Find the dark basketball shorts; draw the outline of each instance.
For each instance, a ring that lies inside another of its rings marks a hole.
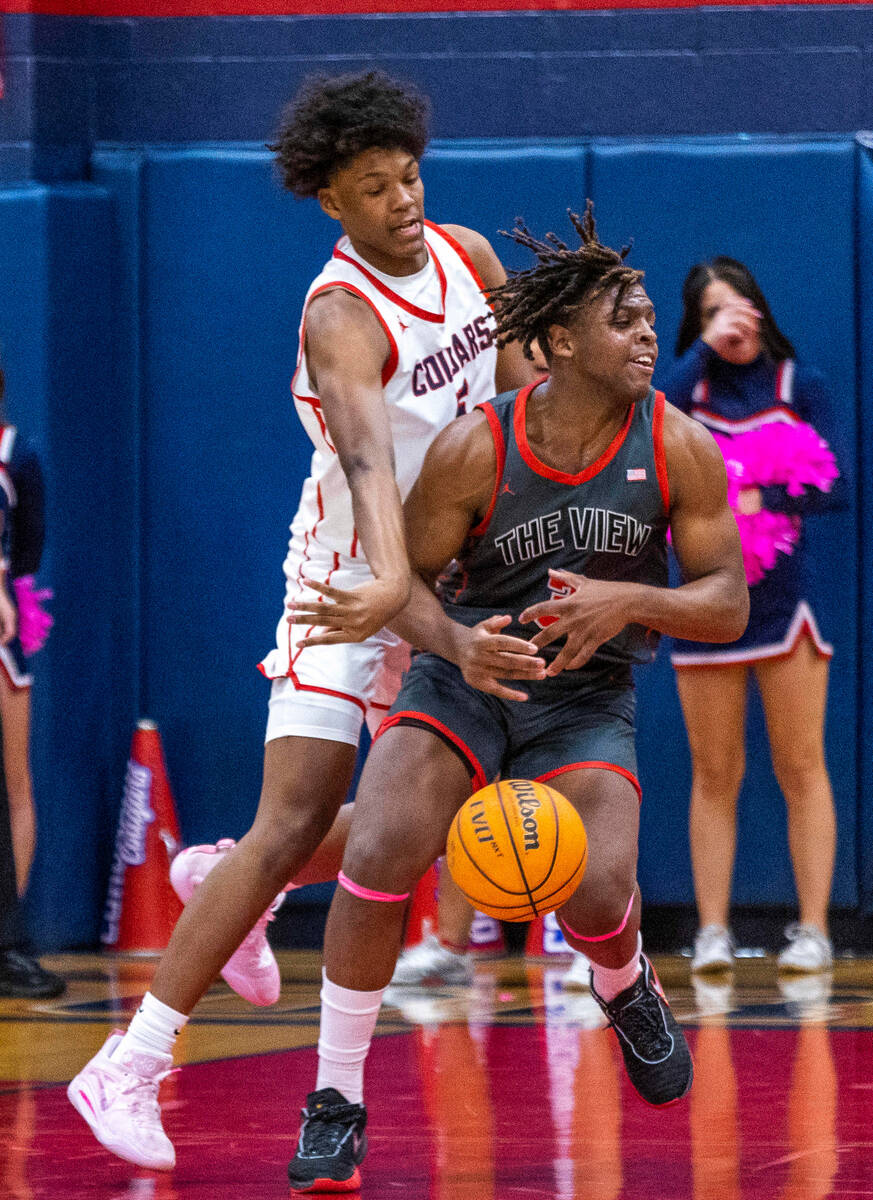
[[[398,724],[421,726],[439,736],[467,764],[475,790],[499,777],[532,779],[545,782],[566,772],[587,767],[611,769],[628,779],[639,793],[635,743],[635,694],[629,670],[622,670],[611,676],[600,672],[589,681],[567,686],[568,676],[534,686],[527,702],[507,701],[469,686],[456,666],[437,656],[423,652],[415,657],[397,697],[377,736]]]

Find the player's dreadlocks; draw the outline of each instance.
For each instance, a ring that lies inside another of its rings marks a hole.
[[[295,98],[283,113],[276,141],[267,147],[276,152],[276,161],[285,187],[299,197],[311,197],[327,186],[333,173],[370,148],[407,150],[417,161],[421,158],[428,139],[429,102],[414,86],[394,79],[380,71],[374,70],[354,75],[329,76],[319,75],[306,79]]]
[[[568,209],[569,218],[581,240],[581,247],[571,251],[553,232],[546,233],[544,242],[537,240],[519,217],[511,232],[499,231],[534,252],[538,261],[536,266],[525,271],[511,273],[507,283],[488,292],[495,311],[499,347],[515,340],[521,342],[525,356],[532,360],[531,345],[535,339],[547,361],[551,358],[547,331],[553,324],[566,324],[582,303],[592,299],[617,286],[614,311],[618,308],[627,290],[643,278],[643,273],[625,266],[624,260],[631,247],[627,246],[618,252],[601,244],[597,236],[592,202],[589,198],[583,217]]]

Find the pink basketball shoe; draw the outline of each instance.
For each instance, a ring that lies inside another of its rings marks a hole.
[[[284,900],[286,892],[281,892],[262,916],[221,971],[221,975],[232,989],[252,1004],[266,1006],[275,1003],[280,994],[281,982],[278,965],[266,937],[266,927]],[[213,868],[236,843],[233,839],[221,839],[214,845],[200,845],[187,848],[178,854],[171,864],[170,875],[172,886],[183,903],[187,903],[195,890]]]
[[[119,1030],[108,1037],[101,1049],[72,1080],[67,1090],[69,1100],[91,1128],[98,1141],[114,1154],[141,1167],[154,1170],[170,1170],[175,1165],[175,1151],[162,1126],[158,1097],[160,1083],[172,1071],[172,1057],[168,1055],[119,1050],[123,1035]]]

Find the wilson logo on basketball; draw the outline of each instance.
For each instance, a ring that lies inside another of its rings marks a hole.
[[[525,787],[514,784],[513,789],[519,802],[519,812],[524,838],[523,849],[527,851],[540,849],[538,824],[534,816],[540,808],[540,802],[537,798],[532,786]]]
[[[559,908],[575,891],[584,874],[587,860],[587,840],[582,819],[568,799],[552,788],[530,779],[505,779],[489,785],[475,793],[460,807],[451,824],[446,843],[446,863],[453,878],[476,911],[502,920],[525,921]]]

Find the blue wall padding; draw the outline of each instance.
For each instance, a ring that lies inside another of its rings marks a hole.
[[[646,284],[657,308],[663,367],[669,363],[680,312],[680,285],[688,268],[701,258],[725,252],[752,266],[778,322],[806,360],[826,373],[832,386],[844,444],[852,466],[857,452],[855,393],[854,197],[855,149],[848,140],[731,143],[709,139],[701,142],[593,146],[591,158],[591,184],[602,236],[610,245],[634,239],[631,263],[646,269]],[[855,904],[858,894],[856,863],[857,814],[855,760],[858,716],[854,665],[859,651],[856,606],[858,525],[855,512],[846,512],[808,520],[807,534],[816,566],[811,599],[823,633],[835,646],[828,715],[827,746],[841,832],[833,896],[839,904]],[[648,800],[644,801],[641,846],[641,875],[644,894],[667,901],[688,899],[690,884],[686,826],[688,787],[686,742],[664,662],[650,677],[640,678],[640,755]],[[742,794],[735,894],[737,902],[782,903],[793,901],[793,883],[785,846],[784,807],[769,769],[768,748],[760,712],[753,706],[748,745],[749,777]],[[659,366],[654,383],[667,374]]]
[[[873,480],[869,465],[873,460],[873,291],[873,140],[868,135],[859,140],[858,253],[857,266],[858,296],[859,371],[858,406],[861,432],[858,457],[859,511],[865,515],[873,513]],[[870,520],[861,521],[861,566],[859,596],[861,643],[856,672],[850,672],[851,678],[857,678],[859,699],[858,809],[859,815],[859,849],[857,867],[863,905],[866,912],[873,912],[873,804],[869,801],[873,791],[873,658],[869,651],[870,632],[873,628],[873,536]]]
[[[426,209],[430,219],[438,222],[466,225],[486,235],[505,266],[521,270],[529,264],[530,254],[497,231],[511,229],[516,216],[522,216],[531,228],[566,230],[567,224],[566,208],[581,204],[587,182],[587,148],[578,144],[508,144],[483,141],[436,142],[429,148],[422,165]]]
[[[133,666],[127,646],[128,543],[135,526],[128,488],[127,396],[115,386],[112,332],[111,202],[107,193],[85,184],[50,189],[31,187],[0,192],[0,252],[5,286],[0,291],[0,337],[7,374],[9,415],[40,449],[47,480],[48,544],[40,579],[56,591],[51,608],[56,624],[45,650],[35,660],[33,767],[39,826],[37,855],[28,901],[28,919],[45,949],[95,942],[103,901],[108,848],[115,819],[123,742],[130,735],[127,681]]]
[[[139,226],[142,202],[141,152],[118,150],[107,156],[96,154],[92,166],[92,179],[110,193],[113,201],[110,251],[113,274],[113,295],[111,335],[114,348],[116,395],[125,397],[126,403],[118,412],[129,470],[127,478],[130,527],[127,546],[129,587],[126,591],[122,619],[129,663],[125,692],[129,708],[137,717],[141,713],[143,658],[141,623],[141,575],[142,435],[141,344],[141,307],[142,251]]]
[[[139,715],[159,722],[185,841],[243,834],[258,802],[268,685],[254,668],[271,643],[283,598],[282,557],[310,452],[289,402],[300,309],[305,289],[328,255],[339,229],[312,202],[297,202],[278,187],[267,152],[257,147],[100,149],[93,162],[94,185],[0,192],[0,264],[10,284],[0,292],[0,326],[12,413],[42,443],[50,487],[50,538],[44,580],[55,588],[57,628],[37,664],[34,757],[42,832],[29,913],[43,948],[92,943],[97,938],[130,731]],[[859,219],[860,330],[871,338],[871,297],[873,164],[850,140],[711,140],[675,143],[436,143],[423,165],[429,216],[481,229],[511,265],[525,266],[526,255],[495,234],[522,214],[535,231],[572,238],[565,211],[593,196],[602,237],[615,244],[635,238],[631,261],[646,268],[668,361],[684,271],[700,255],[727,251],[751,262],[788,334],[832,382],[851,455],[856,454],[855,219]],[[870,764],[858,702],[858,521],[849,513],[808,522],[817,564],[813,598],[823,631],[837,646],[829,708],[828,746],[841,824],[835,902],[853,906],[873,861],[873,819],[858,815],[858,794],[869,795]],[[644,788],[641,877],[647,902],[688,902],[692,896],[687,844],[688,758],[672,673],[665,657],[640,674],[640,758]],[[786,903],[794,900],[781,801],[768,770],[761,715],[753,708],[749,746],[754,778],[743,794],[736,899],[745,903]],[[870,423],[864,421],[863,448],[872,453]],[[865,581],[870,591],[870,547],[865,543]],[[861,683],[873,695],[867,664]]]
[[[255,666],[272,645],[285,591],[281,563],[312,448],[300,434],[288,389],[296,358],[298,321],[306,289],[340,231],[314,204],[301,204],[278,189],[266,152],[219,150],[206,153],[153,153],[144,166],[142,360],[143,466],[143,704],[164,730],[169,759],[180,764],[176,777],[181,820],[188,839],[241,834],[249,825],[258,798],[268,685]]]
[[[9,96],[0,107],[0,178],[84,178],[90,151],[100,140],[142,144],[240,140],[263,143],[274,130],[278,112],[307,74],[377,67],[417,83],[432,98],[434,137],[583,137],[845,132],[873,128],[873,47],[870,35],[872,5],[871,4],[731,6],[495,12],[387,13],[271,17],[95,18],[16,13],[4,16]]]

